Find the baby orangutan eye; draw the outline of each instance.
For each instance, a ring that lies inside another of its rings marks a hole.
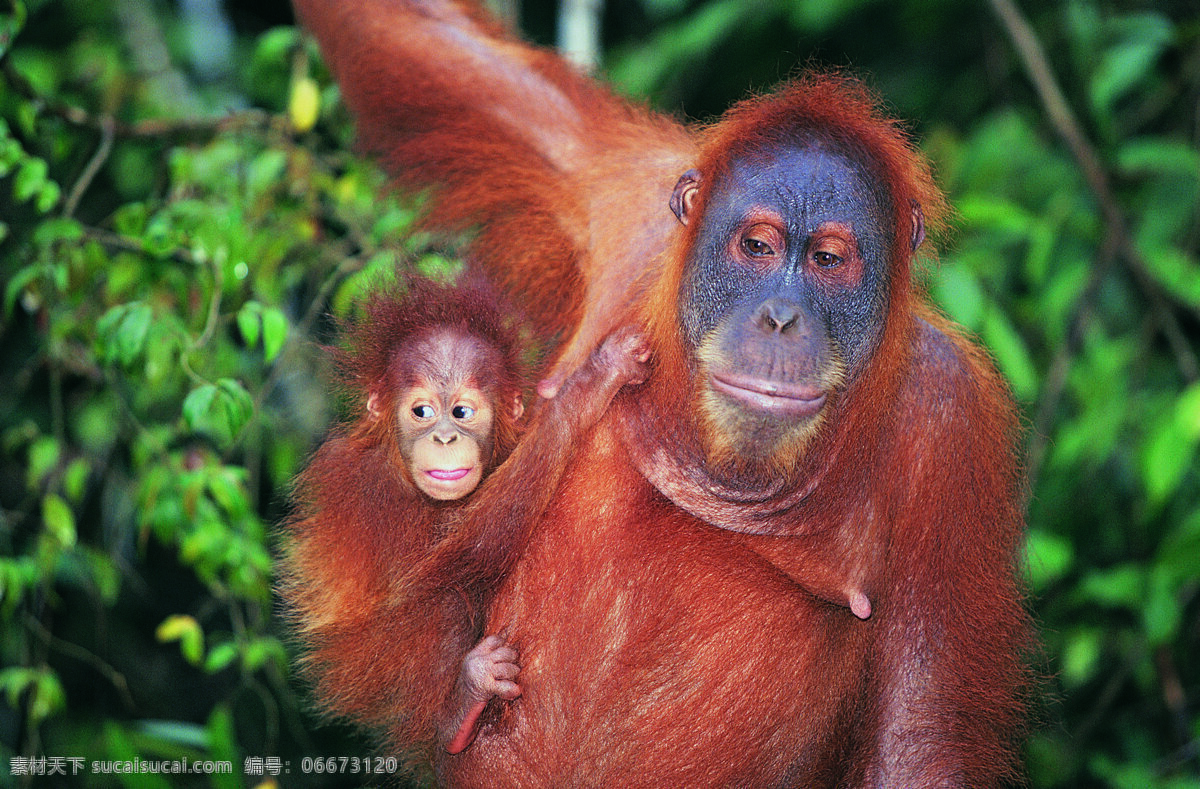
[[[475,409],[469,406],[463,405],[457,405],[452,408],[451,415],[452,413],[453,418],[461,420],[470,419],[475,413]]]

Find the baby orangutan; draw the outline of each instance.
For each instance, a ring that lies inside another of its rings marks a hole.
[[[405,297],[381,296],[371,300],[361,321],[347,329],[345,345],[337,357],[345,385],[359,402],[360,418],[332,432],[296,483],[297,514],[287,525],[281,589],[307,651],[302,659],[321,704],[331,713],[388,734],[391,745],[427,762],[438,745],[455,755],[472,743],[482,713],[494,698],[510,701],[520,696],[518,654],[499,633],[482,638],[480,619],[490,595],[521,553],[530,529],[553,495],[570,452],[623,385],[643,381],[649,352],[639,333],[624,329],[609,337],[554,398],[540,406],[521,442],[517,442],[528,376],[517,328],[487,288],[414,284]]]

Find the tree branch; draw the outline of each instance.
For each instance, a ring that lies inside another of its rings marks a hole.
[[[1121,209],[1111,191],[1107,174],[1096,151],[1090,144],[1052,72],[1045,51],[1032,28],[1012,0],[988,0],[1015,47],[1052,124],[1069,147],[1091,189],[1099,201],[1107,226],[1123,227],[1124,221]]]
[[[278,118],[262,110],[256,109],[242,110],[215,117],[172,119],[151,119],[130,123],[120,121],[106,115],[94,115],[79,107],[40,95],[30,82],[13,65],[7,56],[0,59],[8,87],[25,99],[41,106],[49,113],[76,127],[91,129],[103,135],[106,126],[111,125],[111,132],[115,138],[145,138],[209,136],[225,130],[252,127],[268,127]]]
[[[1200,364],[1192,350],[1164,291],[1155,281],[1144,258],[1129,233],[1123,210],[1112,191],[1108,175],[1096,150],[1089,142],[1055,78],[1044,49],[1028,22],[1012,0],[988,0],[1012,42],[1053,126],[1069,147],[1100,207],[1105,225],[1105,248],[1112,243],[1120,250],[1128,268],[1149,299],[1156,319],[1175,356],[1182,375],[1190,382],[1200,380]],[[1191,305],[1182,305],[1200,317],[1200,311]]]
[[[67,217],[73,216],[83,195],[86,191],[111,153],[113,145],[115,123],[111,117],[100,118],[101,124],[101,139],[98,147],[74,185],[64,204],[63,215]]]

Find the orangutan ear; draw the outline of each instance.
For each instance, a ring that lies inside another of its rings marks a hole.
[[[671,209],[681,224],[686,226],[695,213],[695,203],[702,180],[700,172],[693,168],[684,173],[677,182],[669,203]]]
[[[919,204],[914,200],[912,203],[912,224],[911,249],[914,251],[918,248],[925,238],[925,225],[923,212]]]

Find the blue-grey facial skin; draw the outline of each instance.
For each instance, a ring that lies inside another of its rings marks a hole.
[[[881,336],[888,305],[889,278],[888,255],[892,240],[890,201],[882,187],[856,162],[817,143],[735,161],[722,183],[707,183],[702,187],[710,190],[680,297],[684,336],[694,350],[707,339],[716,339],[726,352],[736,354],[737,336],[745,331],[769,299],[782,299],[796,306],[815,332],[823,331],[851,378],[872,354]],[[817,270],[808,259],[815,230],[832,221],[848,227],[855,237],[862,262],[862,276],[848,285]],[[745,227],[748,216],[766,211],[782,218],[786,242],[782,260],[764,268],[731,258],[732,237]],[[717,328],[731,336],[724,338],[707,337]]]

